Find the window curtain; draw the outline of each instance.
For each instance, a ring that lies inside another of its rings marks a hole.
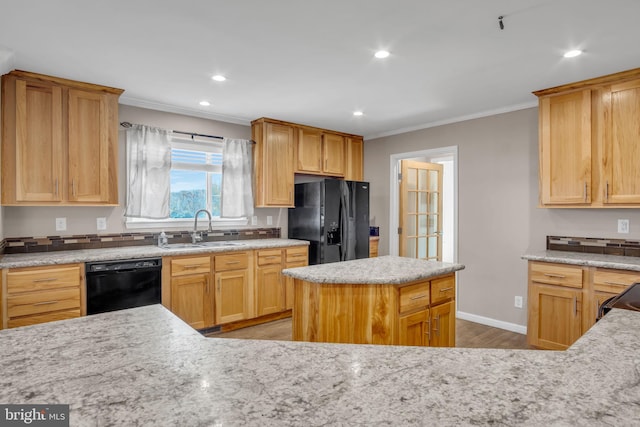
[[[127,202],[125,212],[126,217],[157,219],[164,219],[169,217],[170,213],[169,205],[170,193],[171,148],[171,131],[142,125],[134,125],[126,131],[127,151]]]
[[[221,202],[221,217],[231,218],[246,217],[253,215],[254,209],[252,182],[252,142],[248,140],[225,138],[223,148],[222,175]]]

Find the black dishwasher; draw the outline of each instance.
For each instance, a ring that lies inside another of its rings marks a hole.
[[[140,259],[86,263],[86,284],[87,314],[94,314],[148,305],[161,303],[161,275],[162,261],[160,257],[152,259]]]

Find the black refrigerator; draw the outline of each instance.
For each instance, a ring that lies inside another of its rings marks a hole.
[[[309,240],[309,265],[335,262],[369,257],[369,183],[334,179],[326,179],[321,181],[295,184],[295,207],[288,210],[288,238]]]

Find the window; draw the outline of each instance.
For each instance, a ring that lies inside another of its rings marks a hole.
[[[170,218],[194,218],[194,213],[200,209],[206,209],[215,217],[220,217],[220,193],[222,174],[222,143],[188,143],[173,139],[171,152],[172,156],[170,202]]]
[[[167,227],[181,227],[193,225],[195,212],[201,209],[205,209],[209,211],[219,225],[246,225],[247,219],[220,219],[221,207],[222,162],[222,142],[201,138],[188,138],[173,136],[171,143],[172,164],[170,174],[170,219],[156,220],[133,218],[126,218],[127,228],[152,227],[156,228]],[[205,215],[201,213],[201,217],[206,219]]]

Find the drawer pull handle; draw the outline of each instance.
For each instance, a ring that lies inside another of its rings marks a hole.
[[[268,256],[264,258],[268,259],[272,259],[281,258],[278,256]]]
[[[196,264],[194,265],[185,265],[184,268],[187,269],[193,269],[198,268],[204,265],[199,264]]]
[[[34,279],[33,282],[36,283],[51,282],[56,281],[59,279],[57,278],[54,277],[50,278],[46,278],[38,279]]]
[[[427,295],[423,294],[419,295],[411,297],[410,296],[410,300],[415,300],[422,299],[427,297]]]
[[[567,277],[564,275],[549,273],[547,273],[543,274],[547,277],[554,278],[563,279]]]
[[[440,292],[446,292],[450,290],[453,290],[453,287],[450,287],[446,288],[440,289]]]
[[[624,283],[608,281],[604,281],[604,284],[620,286],[628,286],[628,284]]]
[[[49,301],[45,302],[40,302],[32,304],[35,306],[48,305],[59,303],[58,302],[60,301]]]
[[[227,261],[226,264],[229,265],[239,264],[241,262],[239,261]]]

